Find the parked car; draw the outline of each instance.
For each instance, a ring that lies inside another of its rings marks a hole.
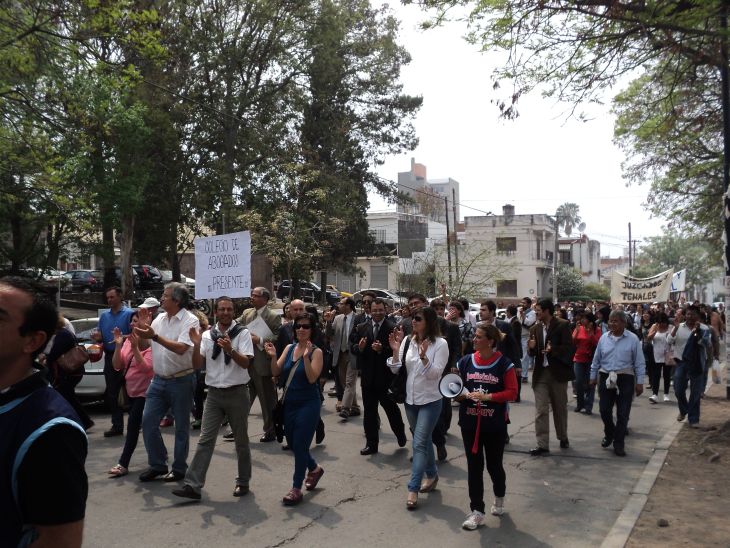
[[[368,288],[366,289],[362,289],[351,296],[353,298],[358,306],[360,306],[362,301],[362,294],[367,291],[372,292],[378,297],[382,299],[393,308],[399,308],[407,304],[407,299],[396,294],[388,290],[375,288]]]
[[[162,273],[155,266],[143,264],[144,265],[133,265],[132,267],[135,273],[135,287],[144,290],[162,290],[164,285]]]
[[[75,393],[81,398],[88,399],[95,399],[102,398],[105,392],[106,388],[104,373],[104,359],[103,358],[95,362],[86,361],[84,376],[75,389]],[[88,348],[90,345],[95,344],[91,337],[91,331],[98,327],[98,317],[79,319],[70,321],[75,331],[78,342]]]
[[[300,281],[301,297],[305,302],[319,302],[322,294],[322,290],[320,286],[313,282],[304,281]],[[290,280],[283,280],[277,288],[276,297],[282,300],[288,300],[291,288],[291,284]],[[339,291],[332,290],[328,288],[326,291],[326,300],[328,304],[333,305],[340,301],[341,295]]]
[[[336,286],[332,284],[328,284],[327,286],[328,290],[332,290],[331,291],[340,293],[341,297],[352,297],[352,293],[339,290]]]
[[[66,291],[87,293],[103,290],[103,272],[100,270],[81,269],[68,271],[63,276],[66,281],[62,289]]]
[[[161,275],[163,284],[166,284],[173,281],[173,275],[171,270],[160,270]],[[180,281],[188,286],[189,289],[194,289],[195,285],[195,279],[190,277],[185,276],[181,274],[180,277]]]

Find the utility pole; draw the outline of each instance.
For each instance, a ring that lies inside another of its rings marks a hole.
[[[556,303],[558,302],[558,264],[559,242],[559,227],[558,218],[556,214],[554,223],[555,227],[554,245],[553,262],[553,302]]]
[[[632,254],[632,241],[631,228],[631,224],[629,221],[628,226],[628,231],[629,237],[628,241],[629,245],[629,276],[633,275],[632,274],[633,259]]]
[[[460,277],[459,270],[458,247],[458,222],[456,210],[456,206],[455,189],[452,188],[452,203],[454,226],[453,234],[454,236],[454,247],[455,263],[456,275],[457,283],[459,283]]]
[[[451,255],[450,240],[449,217],[448,199],[445,195],[444,199],[445,207],[446,231],[447,252],[448,264],[449,291],[453,286],[452,274]]]

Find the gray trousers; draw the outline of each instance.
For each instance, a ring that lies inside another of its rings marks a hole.
[[[542,373],[539,382],[533,382],[533,388],[536,408],[535,425],[535,430],[537,441],[537,446],[549,450],[549,418],[550,410],[552,406],[553,419],[557,438],[562,441],[568,441],[567,426],[567,382],[559,382],[554,379],[548,366]]]
[[[250,369],[251,381],[248,385],[250,404],[251,406],[258,395],[259,398],[264,426],[264,433],[274,433],[273,411],[277,401],[276,388],[272,380],[271,375],[265,376],[258,375],[252,368]]]
[[[251,475],[251,456],[247,429],[248,417],[250,407],[248,389],[246,385],[239,385],[228,388],[208,387],[208,395],[205,401],[202,419],[201,432],[195,454],[186,474],[184,483],[191,486],[198,492],[204,486],[206,477],[220,428],[226,415],[234,435],[238,466],[238,474],[235,484],[248,487]]]
[[[350,354],[341,352],[337,364],[337,369],[341,384],[344,389],[342,404],[343,409],[348,409],[352,407],[358,407],[356,387],[357,375],[357,369],[350,366]]]

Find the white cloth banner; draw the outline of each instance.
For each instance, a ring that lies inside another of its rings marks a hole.
[[[682,292],[686,290],[685,286],[686,284],[686,268],[675,273],[672,278],[671,288],[670,291],[673,292]]]
[[[197,299],[212,299],[224,296],[234,298],[249,297],[251,288],[251,239],[249,231],[240,232],[195,239],[195,274],[196,282],[195,295]]]
[[[611,288],[611,301],[615,304],[662,302],[668,301],[672,278],[674,270],[670,269],[655,276],[647,278],[636,278],[615,271],[612,273]]]

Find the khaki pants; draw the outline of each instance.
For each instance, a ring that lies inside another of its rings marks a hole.
[[[553,419],[557,438],[562,441],[568,441],[567,426],[567,382],[561,382],[554,380],[549,367],[542,372],[539,382],[534,382],[533,387],[536,407],[535,424],[535,430],[537,441],[537,446],[549,450],[549,419],[550,407],[552,407]]]
[[[343,409],[348,409],[352,407],[358,407],[356,388],[357,372],[355,368],[350,366],[350,357],[349,353],[340,352],[337,365],[337,369],[341,384],[344,390],[342,401],[342,405]]]

